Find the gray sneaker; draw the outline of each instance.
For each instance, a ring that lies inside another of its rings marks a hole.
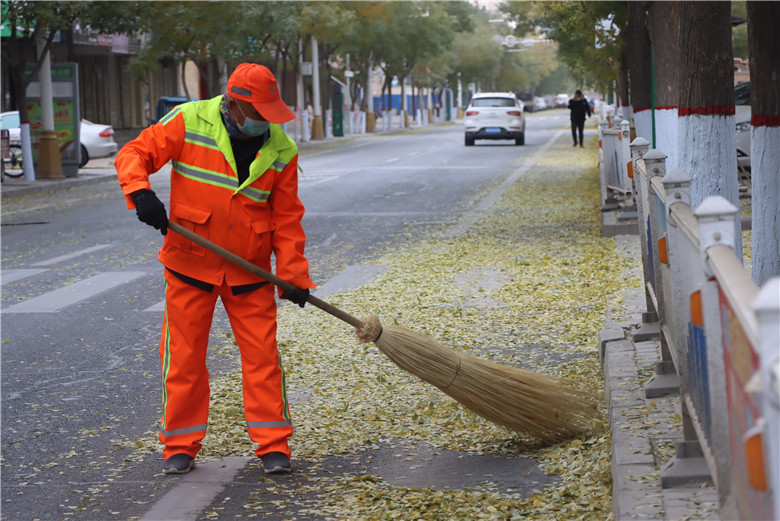
[[[187,473],[194,468],[195,465],[194,458],[184,453],[178,453],[168,458],[165,462],[163,469],[163,473],[168,474],[180,474]]]
[[[291,472],[291,464],[286,455],[280,452],[271,452],[261,456],[264,468],[264,474],[272,474],[287,473]]]

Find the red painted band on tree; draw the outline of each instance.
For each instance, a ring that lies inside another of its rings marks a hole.
[[[735,115],[735,106],[713,106],[709,107],[705,106],[706,107],[682,107],[678,109],[678,116],[701,115]]]
[[[756,127],[776,127],[780,126],[780,116],[763,116],[755,115],[751,117],[751,126]]]

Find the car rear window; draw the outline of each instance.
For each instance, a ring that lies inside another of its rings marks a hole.
[[[2,115],[0,126],[2,129],[6,129],[19,128],[20,126],[20,118],[18,114],[8,114]]]
[[[473,99],[471,105],[474,107],[515,107],[516,105],[515,101],[511,98],[495,97],[488,97],[484,98],[477,98]]]
[[[750,82],[745,82],[738,84],[735,88],[735,105],[751,105],[751,93]]]

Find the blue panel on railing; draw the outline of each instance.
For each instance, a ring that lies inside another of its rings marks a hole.
[[[704,333],[704,329],[689,322],[688,327],[688,356],[689,392],[706,437],[711,447],[712,443],[711,418],[711,408],[709,392],[709,377],[708,373],[706,337]]]

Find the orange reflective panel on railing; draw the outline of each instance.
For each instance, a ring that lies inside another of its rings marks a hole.
[[[697,290],[690,294],[690,303],[691,323],[696,326],[700,327],[704,326],[703,320],[702,301],[701,290]]]
[[[666,237],[664,237],[658,240],[658,248],[659,260],[664,264],[668,265],[668,261],[667,244]]]
[[[631,161],[630,160],[627,164],[628,177],[633,179],[634,175],[633,170],[633,162]]]
[[[765,459],[763,447],[763,437],[761,433],[756,433],[752,434],[748,433],[745,442],[745,446],[748,478],[751,486],[758,491],[766,491],[768,488],[765,465]]]

